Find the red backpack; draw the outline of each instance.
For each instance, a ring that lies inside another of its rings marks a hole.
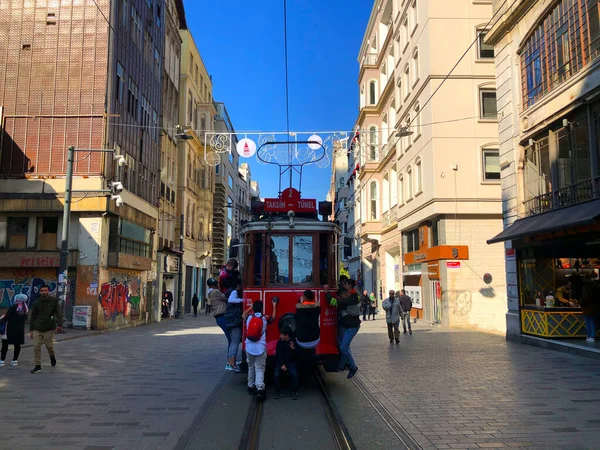
[[[260,340],[263,334],[263,327],[264,323],[263,321],[263,317],[257,317],[254,313],[250,319],[248,323],[246,333],[246,337],[252,342],[256,342]]]

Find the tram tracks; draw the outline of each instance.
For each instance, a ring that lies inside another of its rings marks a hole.
[[[320,369],[315,368],[312,374],[314,380],[318,391],[321,404],[323,408],[336,449],[341,450],[354,450],[356,449],[340,415],[331,399]],[[249,409],[243,435],[240,443],[239,450],[258,450],[259,448],[261,431],[263,427],[263,422],[265,403],[254,398]]]

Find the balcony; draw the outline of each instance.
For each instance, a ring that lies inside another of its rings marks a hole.
[[[377,63],[378,57],[377,53],[366,53],[363,59],[363,66],[369,66],[373,68],[377,68]]]
[[[395,206],[388,211],[382,214],[381,222],[382,226],[384,229],[392,225],[396,225],[397,224],[398,216],[397,207]]]
[[[588,180],[559,190],[538,196],[528,200],[524,201],[526,218],[527,217],[578,204],[600,198],[600,177]]]

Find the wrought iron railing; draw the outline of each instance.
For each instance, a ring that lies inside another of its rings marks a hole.
[[[526,216],[531,216],[547,212],[553,210],[582,203],[596,198],[600,198],[600,177],[582,182],[545,194],[535,197],[524,202]]]

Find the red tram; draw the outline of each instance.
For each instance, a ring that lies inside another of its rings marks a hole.
[[[318,218],[315,200],[301,199],[297,190],[288,187],[278,199],[266,199],[254,209],[258,219],[246,223],[242,228],[241,258],[243,276],[244,300],[247,308],[255,301],[260,300],[264,303],[264,314],[271,315],[273,308],[272,299],[278,296],[277,311],[277,320],[268,326],[266,334],[268,359],[273,360],[279,335],[279,327],[285,321],[293,323],[299,298],[305,290],[312,290],[320,304],[320,341],[311,352],[311,362],[324,365],[326,370],[336,370],[338,357],[337,334],[337,309],[328,305],[322,286],[327,284],[333,288],[337,285],[337,263],[338,241],[341,230],[337,224]],[[324,202],[319,205],[321,213],[330,214],[331,203]]]

